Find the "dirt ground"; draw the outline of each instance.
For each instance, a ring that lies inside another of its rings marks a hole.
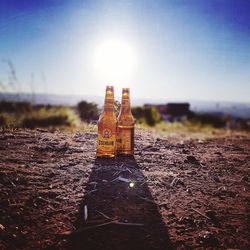
[[[242,249],[250,249],[250,135],[235,134],[199,140],[186,140],[182,138],[162,138],[148,131],[137,130],[135,141],[135,157],[119,157],[115,159],[95,159],[95,148],[96,134],[89,132],[74,133],[66,132],[49,132],[41,130],[20,130],[15,131],[5,130],[0,133],[0,249],[125,249]]]

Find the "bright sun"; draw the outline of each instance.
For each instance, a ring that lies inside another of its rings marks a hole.
[[[135,68],[136,60],[135,54],[131,47],[125,42],[121,40],[115,39],[111,39],[113,40],[108,40],[99,45],[96,49],[94,56],[94,61],[95,69],[100,77],[104,80],[111,81],[123,81],[130,77],[132,73]]]

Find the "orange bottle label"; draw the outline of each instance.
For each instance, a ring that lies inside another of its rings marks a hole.
[[[115,133],[109,128],[103,128],[98,131],[98,141],[97,139],[98,144],[97,146],[99,151],[113,152],[115,151],[115,147],[116,137]]]

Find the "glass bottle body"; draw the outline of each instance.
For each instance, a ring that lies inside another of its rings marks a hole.
[[[115,156],[116,152],[116,128],[117,122],[115,114],[114,105],[114,94],[113,87],[111,86],[107,86],[106,91],[105,102],[103,111],[99,118],[98,123],[98,132],[97,145],[96,156],[99,157],[104,157],[111,158]]]
[[[134,153],[134,131],[135,121],[131,112],[130,103],[129,90],[128,88],[124,88],[122,94],[122,103],[121,107],[120,112],[117,119],[117,144],[116,148],[117,154],[122,155],[133,155]]]

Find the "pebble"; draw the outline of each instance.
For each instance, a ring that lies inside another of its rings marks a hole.
[[[1,223],[0,226],[0,231],[3,231],[5,228]]]
[[[219,226],[220,224],[219,219],[215,211],[211,210],[207,210],[205,213],[206,216],[210,218],[211,222],[212,222],[216,225]]]
[[[199,235],[197,239],[198,243],[202,244],[203,246],[210,247],[218,247],[219,245],[219,241],[215,235],[211,232],[207,231],[203,232],[202,231]]]
[[[197,158],[191,155],[188,155],[184,161],[186,163],[200,164],[198,163],[200,162],[196,159]]]

